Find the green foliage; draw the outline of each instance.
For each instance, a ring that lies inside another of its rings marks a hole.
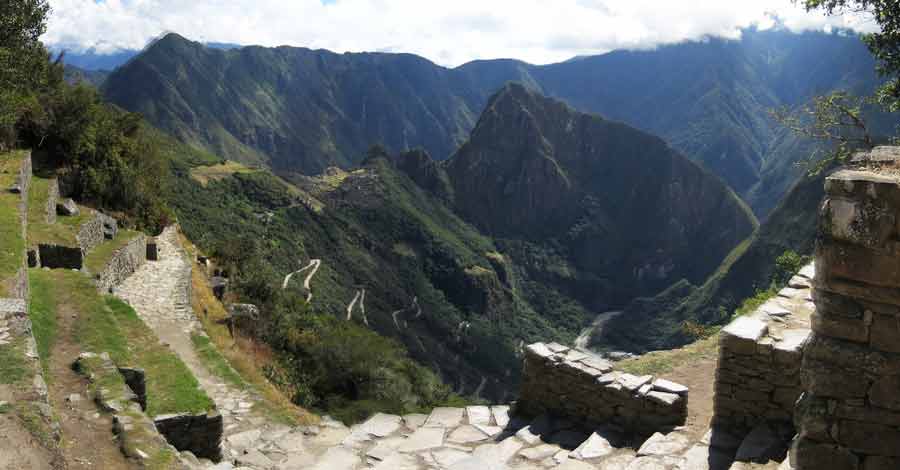
[[[875,98],[891,112],[900,111],[900,56],[897,52],[900,41],[900,4],[894,0],[803,0],[803,4],[807,10],[821,10],[830,15],[835,13],[852,12],[865,15],[874,20],[880,28],[878,32],[864,34],[863,39],[877,62],[877,70],[880,75],[889,78],[887,82],[879,88],[875,94]]]
[[[10,281],[23,265],[23,257],[25,242],[23,237],[19,211],[20,195],[3,190],[0,194],[0,296],[8,297],[12,296],[5,291]],[[0,153],[0,188],[9,188],[14,184],[23,158],[25,156],[24,152]]]
[[[16,384],[23,380],[30,375],[28,366],[22,350],[22,341],[16,341],[18,342],[0,345],[0,384]]]
[[[818,148],[801,164],[807,167],[810,175],[815,176],[831,166],[849,161],[855,151],[874,147],[875,141],[871,134],[864,115],[864,106],[868,100],[842,91],[836,91],[829,94],[815,97],[795,111],[785,107],[769,111],[773,118],[787,129],[801,136],[821,142],[825,145],[825,150]]]
[[[245,389],[247,385],[239,374],[231,367],[226,359],[219,352],[208,336],[194,333],[191,338],[195,350],[210,372],[216,376],[223,379],[231,385],[240,389]]]
[[[55,287],[50,277],[39,275],[37,270],[29,270],[29,318],[32,323],[32,329],[45,377],[51,379],[49,372],[49,363],[50,353],[57,336],[56,302],[53,294]]]
[[[792,250],[787,250],[775,259],[775,270],[772,276],[772,283],[779,286],[783,286],[805,265],[811,261],[810,256],[802,256]]]
[[[23,109],[28,106],[33,99],[35,91],[62,80],[61,68],[51,72],[55,64],[50,63],[48,54],[38,39],[46,29],[45,21],[50,9],[46,0],[19,0],[0,2],[0,152],[10,147],[15,143],[15,133],[12,128]]]
[[[774,285],[770,285],[767,289],[763,290],[757,289],[754,295],[745,299],[735,311],[733,317],[737,317],[749,314],[753,312],[768,300],[777,295],[779,289]]]
[[[18,124],[20,137],[26,144],[49,153],[55,166],[65,168],[63,177],[72,189],[71,196],[78,200],[121,213],[127,221],[155,232],[170,221],[170,214],[160,194],[166,189],[168,166],[160,150],[156,136],[149,130],[137,114],[123,112],[104,103],[96,90],[84,85],[71,86],[63,83],[51,91],[40,95],[35,106],[24,113]]]
[[[148,404],[147,414],[151,416],[162,414],[186,412],[204,412],[214,407],[212,400],[202,391],[196,379],[187,367],[172,350],[161,344],[158,338],[143,322],[129,305],[114,297],[100,295],[89,277],[82,273],[61,270],[51,271],[34,269],[29,272],[33,288],[31,292],[31,304],[38,311],[33,313],[36,319],[55,317],[64,311],[75,313],[78,317],[74,330],[74,337],[83,351],[101,353],[106,351],[117,365],[143,368],[146,373]],[[36,322],[35,331],[39,345],[51,343],[52,335],[41,333]]]
[[[303,304],[298,298],[285,297],[271,314],[276,317],[271,340],[282,353],[283,368],[294,391],[294,401],[304,407],[324,410],[350,422],[359,421],[376,410],[399,414],[423,411],[443,403],[451,397],[450,390],[432,373],[407,357],[399,344],[353,323],[340,320],[330,315],[314,314],[299,306]]]

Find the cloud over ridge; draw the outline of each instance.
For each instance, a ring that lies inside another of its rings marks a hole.
[[[837,27],[868,31],[875,26],[865,17],[826,17],[819,12],[808,13],[790,0],[456,0],[448,3],[431,0],[155,0],[50,0],[53,12],[43,41],[54,47],[80,52],[91,49],[103,54],[125,49],[139,49],[163,32],[173,31],[197,41],[279,46],[287,45],[329,49],[338,52],[383,51],[416,53],[442,65],[453,66],[475,59],[515,58],[538,64],[557,62],[578,55],[596,54],[615,49],[634,49],[711,36],[738,38],[741,29],[756,26],[764,29],[779,25],[795,31]]]

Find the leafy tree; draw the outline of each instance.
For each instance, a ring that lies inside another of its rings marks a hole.
[[[814,97],[810,102],[795,110],[787,107],[778,108],[770,111],[771,116],[782,125],[796,134],[826,143],[830,149],[823,155],[819,149],[807,159],[806,164],[810,169],[810,174],[817,174],[835,162],[845,161],[858,149],[871,149],[874,145],[874,140],[867,126],[863,111],[868,100],[842,91],[837,91],[827,95]]]
[[[879,32],[864,35],[863,40],[878,63],[877,70],[881,75],[890,79],[876,93],[877,101],[884,105],[891,112],[900,111],[900,3],[895,0],[802,0],[803,6],[808,10],[821,10],[828,14],[853,13],[871,16],[880,28]]]
[[[22,109],[27,106],[29,99],[35,91],[47,86],[47,69],[52,65],[49,60],[49,55],[38,39],[46,28],[45,20],[50,10],[47,0],[17,0],[0,2],[0,151],[12,146],[15,140],[15,133],[13,127]]]

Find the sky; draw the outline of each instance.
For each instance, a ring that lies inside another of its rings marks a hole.
[[[577,56],[603,53],[616,49],[647,49],[663,44],[714,36],[739,38],[741,29],[755,26],[761,29],[783,27],[796,31],[838,28],[872,31],[875,23],[866,17],[826,17],[822,12],[806,12],[790,0],[350,0],[48,0],[53,10],[43,39],[49,46],[81,53],[91,49],[104,54],[126,49],[141,49],[154,38],[171,31],[196,41],[271,46],[287,45],[327,49],[338,52],[382,51],[415,53],[447,67],[478,59],[514,58],[537,64],[558,62]]]

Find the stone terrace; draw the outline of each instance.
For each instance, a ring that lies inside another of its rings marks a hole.
[[[762,423],[788,428],[784,432],[790,433],[794,405],[801,392],[799,373],[803,348],[810,335],[810,324],[815,308],[811,295],[811,283],[814,276],[814,264],[804,267],[775,298],[769,300],[749,315],[740,317],[723,329],[720,338],[720,351],[715,386],[715,422],[732,429],[747,431]]]

